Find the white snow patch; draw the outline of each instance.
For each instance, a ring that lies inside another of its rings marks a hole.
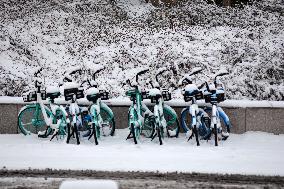
[[[179,138],[165,138],[164,145],[160,146],[157,140],[152,141],[142,137],[138,145],[134,145],[133,140],[125,140],[129,132],[129,129],[118,129],[115,136],[111,137],[102,137],[97,147],[93,142],[86,139],[81,139],[81,145],[70,144],[66,144],[64,140],[54,140],[50,142],[48,138],[44,139],[33,135],[29,136],[6,134],[0,135],[0,167],[5,167],[10,170],[17,169],[43,169],[47,168],[58,169],[85,170],[112,171],[134,171],[187,172],[215,173],[232,174],[275,175],[284,176],[284,148],[282,147],[284,142],[284,135],[277,135],[261,132],[248,132],[240,135],[236,134],[232,134],[227,141],[221,141],[218,147],[214,147],[214,141],[201,141],[201,146],[197,147],[194,140],[187,142],[185,134],[181,134]]]
[[[109,180],[75,180],[71,181],[63,181],[63,183],[61,184],[59,189],[117,189],[119,188],[118,185],[115,181]]]
[[[144,0],[143,2],[140,0],[117,0],[117,5],[126,11],[129,17],[133,18],[138,17],[140,17],[148,13],[149,14],[154,8],[151,4],[151,3],[146,4]]]

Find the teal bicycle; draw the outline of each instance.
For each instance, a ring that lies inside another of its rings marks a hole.
[[[137,144],[141,134],[145,135],[145,137],[150,138],[153,136],[154,132],[154,123],[153,125],[154,118],[153,114],[146,106],[142,101],[143,100],[143,96],[147,94],[146,93],[145,90],[142,94],[141,88],[138,85],[138,78],[139,76],[144,74],[150,70],[148,69],[143,69],[135,75],[135,80],[131,82],[130,80],[127,80],[127,82],[131,88],[126,92],[126,95],[130,97],[132,104],[129,109],[128,114],[128,127],[130,131],[129,135],[127,136],[126,140],[129,139],[133,138],[134,143]]]
[[[152,103],[154,103],[154,121],[155,133],[152,137],[152,141],[157,135],[161,146],[163,143],[163,139],[166,135],[169,137],[178,137],[179,131],[180,130],[179,126],[178,117],[174,109],[164,103],[164,101],[168,101],[171,100],[171,93],[166,89],[162,89],[159,84],[158,77],[168,70],[165,68],[163,68],[158,70],[156,75],[155,78],[155,83],[150,82],[152,89],[149,90],[148,98],[150,98]]]
[[[106,136],[113,136],[115,131],[115,126],[114,115],[112,111],[106,104],[101,101],[104,100],[108,100],[109,98],[109,93],[103,90],[99,90],[96,82],[95,81],[95,75],[97,74],[105,68],[101,67],[94,72],[92,80],[87,79],[87,83],[88,83],[90,88],[88,88],[86,92],[87,97],[86,95],[88,101],[92,102],[92,105],[90,105],[88,113],[83,116],[83,122],[88,123],[84,125],[86,125],[88,132],[84,134],[84,137],[88,137],[89,140],[93,135],[95,142],[95,144],[98,145],[98,139],[99,139],[101,135]]]
[[[38,76],[43,69],[41,68],[34,74],[35,78],[35,85],[36,91],[31,91],[23,95],[24,102],[34,102],[25,106],[19,111],[18,118],[18,126],[21,132],[25,135],[37,134],[39,138],[40,137],[45,138],[52,134],[51,140],[56,136],[65,136],[66,134],[65,130],[67,125],[69,121],[67,114],[63,106],[55,104],[54,100],[60,96],[60,92],[58,87],[50,87],[46,89],[48,90],[43,89],[41,80]],[[43,100],[46,100],[47,97],[49,104],[50,108],[44,105]]]

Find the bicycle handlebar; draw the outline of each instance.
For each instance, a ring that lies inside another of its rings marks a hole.
[[[167,68],[164,67],[164,68],[159,69],[157,74],[155,76],[156,81],[158,84],[158,76],[163,74],[163,73],[167,71]]]
[[[138,76],[141,75],[142,75],[149,71],[149,68],[145,69],[137,73],[135,77],[136,77],[136,82],[138,82]]]
[[[185,81],[189,84],[193,83],[192,82],[190,78],[188,77],[191,76],[195,75],[199,73],[203,70],[201,67],[197,67],[193,69],[189,74],[184,76],[178,83],[178,85],[182,85],[183,83],[183,81]]]

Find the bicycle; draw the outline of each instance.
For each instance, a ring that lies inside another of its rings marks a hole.
[[[151,103],[155,103],[154,108],[154,123],[155,133],[152,137],[152,141],[157,135],[161,146],[163,143],[164,133],[167,133],[168,138],[169,137],[178,137],[179,131],[179,123],[178,121],[176,112],[169,106],[164,104],[164,101],[168,101],[171,100],[171,93],[166,89],[161,89],[158,79],[158,76],[162,75],[163,73],[167,71],[166,67],[158,70],[156,75],[155,76],[155,83],[150,82],[152,89],[149,90],[149,98],[151,99]]]
[[[84,98],[84,90],[77,83],[73,82],[72,83],[72,78],[68,76],[71,76],[77,72],[81,73],[81,69],[76,69],[71,72],[66,74],[63,80],[64,81],[68,81],[63,84],[65,101],[69,102],[69,106],[67,107],[66,107],[70,121],[67,125],[67,139],[66,141],[67,145],[70,141],[72,135],[73,137],[75,133],[77,144],[78,145],[80,144],[79,133],[79,127],[82,126],[80,109],[77,103],[77,99]]]
[[[128,114],[128,127],[130,131],[129,135],[127,136],[126,140],[133,138],[134,143],[137,144],[141,134],[144,134],[146,138],[149,138],[153,136],[154,130],[152,122],[153,122],[153,117],[152,113],[146,106],[142,101],[143,100],[143,96],[146,97],[146,91],[142,92],[139,86],[138,85],[138,76],[142,75],[149,71],[149,69],[143,69],[135,75],[135,80],[131,82],[128,78],[127,82],[131,88],[126,93],[126,95],[130,97],[132,104],[129,109]]]
[[[92,106],[91,104],[89,108],[89,113],[85,113],[83,117],[83,121],[87,122],[86,126],[87,126],[88,131],[84,136],[84,137],[88,137],[88,141],[92,136],[94,136],[95,144],[98,145],[98,139],[100,138],[101,132],[103,136],[107,136],[109,135],[113,136],[115,131],[115,126],[114,115],[111,109],[104,103],[100,100],[108,100],[109,98],[109,93],[105,91],[101,90],[99,90],[97,85],[95,81],[95,75],[104,69],[105,68],[99,68],[93,75],[93,79],[91,82],[88,78],[87,80],[87,84],[88,82],[90,88],[86,90],[86,96],[88,101],[92,102]],[[93,127],[89,127],[90,124]]]
[[[218,82],[217,78],[229,74],[227,71],[221,71],[215,75],[214,80],[214,81],[209,82],[205,82],[206,86],[206,88],[203,94],[204,94],[204,98],[206,103],[211,103],[212,107],[211,112],[211,118],[210,131],[211,129],[210,135],[207,137],[210,138],[212,133],[214,134],[215,147],[216,146],[218,146],[218,134],[222,134],[221,135],[222,140],[226,140],[229,137],[230,129],[232,126],[228,117],[223,110],[218,104],[219,103],[225,100],[225,96],[223,84],[220,82]],[[226,131],[224,132],[221,126],[221,118],[225,124],[226,127]]]
[[[59,89],[55,87],[51,87],[46,90],[42,89],[42,81],[38,76],[44,68],[40,68],[34,75],[35,79],[35,85],[36,91],[31,91],[25,94],[23,94],[23,98],[24,102],[34,102],[33,104],[29,104],[24,106],[19,112],[18,117],[18,126],[21,132],[25,135],[36,134],[40,137],[45,138],[49,136],[53,131],[53,134],[50,140],[51,140],[58,135],[63,136],[66,134],[65,131],[66,126],[69,121],[65,109],[61,106],[55,104],[54,99],[58,98],[60,95]],[[45,99],[48,98],[49,106],[50,104],[51,109],[44,105],[43,100],[47,100]]]
[[[210,134],[210,119],[207,113],[202,109],[198,107],[197,100],[199,100],[203,99],[203,94],[201,90],[199,89],[203,88],[204,84],[198,87],[197,86],[196,84],[193,84],[193,77],[202,71],[202,68],[194,68],[189,74],[184,76],[179,82],[179,86],[186,85],[184,89],[182,90],[182,94],[184,97],[184,101],[187,102],[191,102],[191,104],[187,107],[182,110],[181,115],[181,123],[182,127],[187,134],[188,138],[188,141],[194,137],[195,137],[197,146],[200,146],[199,137],[202,139],[206,139]],[[186,118],[188,114],[190,115],[191,119],[191,123],[189,127],[188,127],[186,122]]]

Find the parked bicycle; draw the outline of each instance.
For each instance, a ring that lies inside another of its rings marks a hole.
[[[79,133],[79,128],[82,127],[81,115],[80,109],[77,103],[77,99],[84,98],[84,91],[77,82],[73,82],[72,75],[78,73],[76,72],[81,73],[81,69],[76,69],[71,72],[66,74],[63,80],[65,83],[63,84],[65,101],[69,103],[67,107],[66,107],[70,121],[71,122],[67,124],[67,138],[66,142],[69,143],[71,138],[71,137],[75,135],[77,144],[78,145],[80,144]]]
[[[214,80],[214,81],[209,82],[205,82],[206,86],[204,93],[205,102],[207,103],[211,103],[212,106],[211,111],[211,126],[210,124],[211,131],[214,135],[215,146],[218,146],[218,140],[220,139],[225,140],[229,137],[230,129],[232,126],[228,117],[223,110],[218,104],[223,101],[225,100],[225,96],[224,87],[222,83],[218,80],[218,76],[219,77],[230,74],[226,71],[221,71],[215,75]],[[223,130],[221,124],[221,119],[222,119],[226,127],[226,131]],[[209,138],[211,137],[211,133],[208,137]],[[222,136],[218,137],[219,133]]]
[[[163,101],[167,101],[171,100],[171,93],[166,89],[162,89],[160,86],[158,78],[161,75],[165,72],[168,71],[167,68],[162,68],[157,71],[157,73],[155,76],[155,82],[150,82],[152,89],[149,90],[149,99],[150,97],[152,103],[155,103],[154,108],[154,121],[155,133],[152,137],[152,141],[157,135],[161,146],[163,143],[163,139],[166,135],[169,137],[178,137],[179,131],[179,123],[178,121],[176,112],[169,106],[163,103],[165,102]]]
[[[183,77],[179,82],[179,86],[186,85],[182,92],[185,102],[191,102],[191,104],[187,107],[182,110],[181,115],[181,124],[188,137],[188,141],[194,137],[195,137],[197,146],[201,145],[200,144],[199,139],[207,139],[211,132],[210,129],[210,118],[206,112],[201,108],[198,107],[197,100],[203,99],[203,92],[199,89],[203,88],[204,84],[198,87],[197,86],[197,85],[193,83],[194,78],[195,80],[195,75],[202,72],[202,68],[195,68],[188,74]],[[187,125],[187,120],[188,114],[191,119],[191,123],[188,127]]]
[[[109,98],[109,93],[103,90],[99,90],[96,81],[95,83],[96,74],[97,74],[105,68],[101,67],[94,72],[92,80],[87,79],[86,83],[87,82],[90,88],[88,88],[86,92],[87,98],[88,101],[92,102],[92,104],[88,109],[89,114],[86,111],[83,117],[83,121],[86,122],[86,126],[88,131],[84,136],[84,137],[88,137],[89,140],[92,136],[94,136],[95,144],[98,145],[98,139],[99,139],[101,135],[106,136],[113,136],[115,131],[115,126],[114,115],[111,109],[104,103],[100,100],[108,100]]]
[[[130,131],[129,135],[127,136],[126,140],[132,138],[133,138],[134,143],[137,144],[138,140],[139,139],[141,134],[143,134],[148,138],[152,137],[154,132],[153,121],[153,115],[152,113],[146,106],[142,101],[143,100],[143,96],[146,97],[146,93],[145,90],[142,97],[142,92],[140,87],[138,85],[138,78],[139,76],[144,74],[150,70],[148,69],[143,69],[135,75],[135,79],[130,81],[131,80],[126,81],[129,86],[131,87],[126,93],[126,95],[130,97],[132,104],[129,109],[128,114],[128,127]]]
[[[25,105],[20,111],[18,115],[18,126],[21,132],[25,135],[36,134],[40,137],[44,138],[48,136],[53,133],[51,140],[56,136],[61,135],[59,136],[63,136],[66,134],[65,130],[69,120],[67,116],[67,113],[63,107],[63,106],[54,104],[54,100],[60,96],[60,92],[58,87],[49,87],[47,90],[43,89],[43,85],[42,81],[38,76],[44,68],[40,68],[34,75],[35,79],[35,85],[36,91],[31,91],[23,95],[24,102],[34,102],[31,104]],[[43,101],[47,98],[51,109],[44,105]]]

